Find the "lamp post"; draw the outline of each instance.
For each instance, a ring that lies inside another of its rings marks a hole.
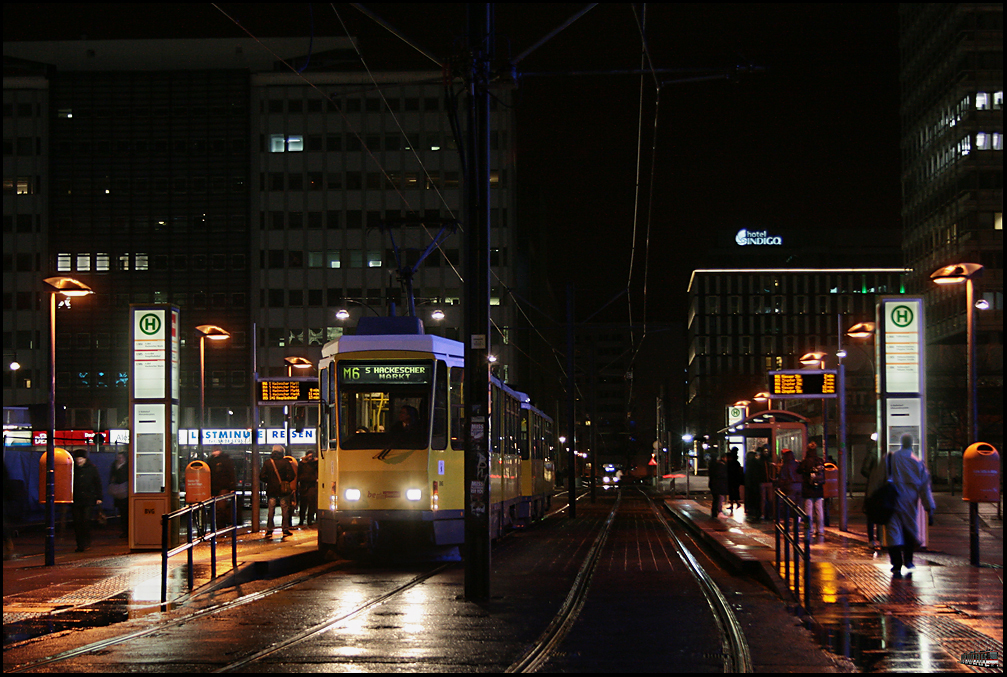
[[[974,287],[973,280],[982,276],[983,265],[974,263],[961,263],[946,266],[932,273],[930,277],[938,285],[966,283],[967,364],[967,396],[969,421],[967,447],[978,441],[978,434],[974,324]],[[979,566],[979,535],[978,502],[970,501],[969,521],[970,525],[970,558],[972,566]]]
[[[51,277],[44,280],[52,289],[50,296],[50,366],[48,419],[46,445],[46,525],[45,548],[45,566],[55,565],[55,450],[54,446],[55,430],[55,395],[56,373],[55,349],[56,341],[56,294],[62,294],[69,298],[92,294],[93,290],[87,285],[69,277]]]
[[[196,330],[200,338],[200,400],[199,423],[198,453],[201,459],[203,455],[203,442],[205,419],[205,339],[215,340],[216,341],[225,340],[230,338],[230,333],[219,326],[213,325],[198,325]]]
[[[288,356],[283,359],[287,367],[287,376],[292,377],[295,369],[302,372],[315,366],[311,361],[303,357],[297,356]],[[286,444],[290,445],[290,434],[293,405],[285,405],[285,422],[286,428],[285,432]]]

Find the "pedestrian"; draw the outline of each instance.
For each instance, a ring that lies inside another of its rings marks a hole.
[[[117,451],[116,455],[110,470],[109,491],[120,519],[121,537],[128,537],[129,531],[128,489],[129,477],[128,463],[125,451]]]
[[[296,475],[289,461],[284,456],[284,448],[280,445],[274,445],[271,451],[270,458],[263,463],[260,473],[260,479],[266,487],[268,522],[265,537],[269,538],[275,527],[274,514],[278,503],[281,509],[282,531],[284,536],[292,535],[291,526],[291,496],[294,490]]]
[[[760,481],[757,469],[760,448],[748,452],[745,457],[746,459],[744,470],[745,484],[745,495],[744,499],[746,518],[757,521],[761,513],[759,487]]]
[[[773,520],[773,515],[772,511],[775,498],[774,486],[778,472],[778,467],[773,461],[771,449],[768,445],[762,448],[758,464],[761,470],[761,482],[759,486],[762,508],[762,520]]]
[[[717,518],[722,510],[724,500],[728,492],[728,480],[726,459],[726,455],[718,457],[715,451],[711,456],[711,460],[708,471],[709,488],[712,495],[712,501],[711,518]]]
[[[76,552],[83,552],[91,546],[91,518],[96,504],[101,506],[103,489],[97,466],[89,459],[86,449],[81,448],[73,451],[76,467],[73,474],[73,493],[72,512],[76,543]]]
[[[744,471],[738,459],[738,447],[731,447],[726,461],[728,478],[728,489],[731,514],[733,515],[735,509],[741,506],[740,489],[744,482]]]
[[[234,462],[230,457],[223,453],[220,446],[214,446],[208,461],[211,475],[210,482],[211,496],[215,497],[225,495],[234,492],[236,488],[236,475]],[[229,501],[217,501],[215,505],[216,523],[217,528],[230,526],[231,518],[234,509]],[[233,500],[237,500],[236,495]]]
[[[930,476],[923,463],[914,456],[913,451],[914,440],[912,434],[906,433],[901,436],[899,449],[887,456],[885,469],[888,477],[894,484],[898,492],[895,512],[886,526],[885,537],[892,565],[892,572],[896,578],[900,578],[903,564],[910,572],[914,569],[913,555],[920,542],[917,527],[917,503],[922,502],[931,524],[936,507],[932,493]]]
[[[317,506],[317,491],[318,467],[314,452],[308,451],[298,465],[298,476],[297,480],[298,486],[299,526],[312,525],[316,518]]]
[[[816,443],[812,442],[807,445],[807,452],[799,467],[799,471],[803,479],[802,486],[802,494],[804,502],[804,510],[811,524],[811,536],[824,536],[824,493],[825,471],[824,463],[818,455]]]
[[[782,449],[782,461],[779,473],[776,479],[776,487],[780,489],[788,499],[789,499],[796,505],[800,505],[802,496],[802,479],[799,471],[799,467],[792,450],[788,449]]]
[[[860,472],[867,482],[864,498],[863,509],[866,516],[866,522],[867,534],[869,541],[869,546],[872,551],[877,549],[878,525],[871,520],[870,514],[867,510],[867,499],[880,485],[880,480],[871,477],[878,474],[874,471],[880,469],[878,447],[874,444],[868,451],[861,466]],[[882,471],[880,478],[885,477]]]

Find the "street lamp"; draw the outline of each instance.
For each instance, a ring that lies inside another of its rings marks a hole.
[[[968,446],[974,443],[978,440],[977,406],[976,393],[975,341],[974,330],[974,279],[982,276],[983,265],[974,263],[961,263],[946,266],[932,273],[930,277],[936,284],[944,285],[966,283],[967,366],[967,389],[969,424]]]
[[[228,340],[231,336],[229,332],[218,326],[214,325],[198,325],[196,330],[200,338],[200,404],[199,427],[198,450],[201,459],[203,455],[203,440],[205,420],[205,339],[217,341]]]
[[[803,366],[819,366],[819,368],[824,368],[824,361],[827,353],[822,352],[810,352],[802,356],[799,360]]]
[[[56,294],[62,294],[67,298],[92,294],[93,290],[85,284],[73,278],[59,276],[44,279],[44,282],[53,288],[50,294],[50,363],[49,400],[46,451],[46,526],[45,549],[45,566],[55,565],[55,451],[54,447],[55,429],[55,395],[56,373],[55,348],[56,342]]]
[[[296,356],[290,356],[283,358],[287,366],[287,376],[289,377],[293,375],[293,369],[304,370],[314,367],[314,363],[304,357]]]
[[[966,283],[967,367],[967,391],[969,424],[968,443],[969,447],[978,441],[974,320],[974,279],[982,276],[983,266],[974,262],[947,265],[931,274],[931,280],[940,285]],[[973,501],[970,504],[969,520],[970,526],[970,561],[973,566],[979,566],[979,532],[978,503]]]

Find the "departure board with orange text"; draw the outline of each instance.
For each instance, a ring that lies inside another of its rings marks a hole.
[[[837,396],[837,372],[833,370],[788,370],[786,371],[772,371],[768,372],[769,380],[769,391],[773,399],[808,398],[833,398]]]
[[[260,404],[279,403],[289,404],[300,403],[317,403],[319,399],[319,388],[317,378],[292,377],[292,378],[281,379],[259,380],[258,387]]]

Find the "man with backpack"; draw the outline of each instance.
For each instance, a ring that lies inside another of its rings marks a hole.
[[[265,484],[267,501],[268,526],[265,533],[265,538],[269,538],[275,528],[274,516],[277,503],[281,506],[282,530],[284,536],[292,535],[291,497],[295,487],[296,474],[289,460],[285,458],[283,445],[274,445],[271,451],[270,458],[263,463],[260,473],[261,482]]]

